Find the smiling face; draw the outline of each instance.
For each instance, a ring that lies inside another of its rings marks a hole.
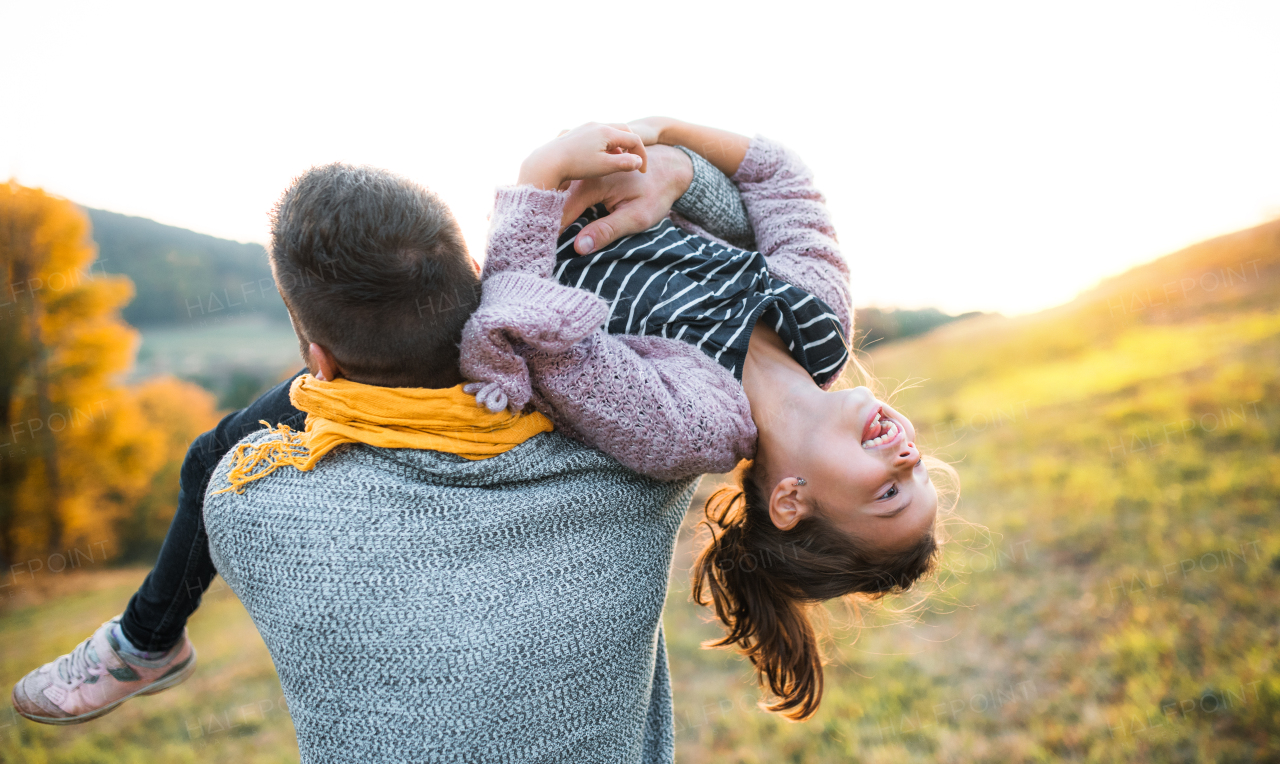
[[[806,483],[797,496],[807,507],[820,507],[823,515],[835,527],[885,554],[901,551],[911,546],[933,527],[938,507],[938,496],[915,442],[916,433],[910,421],[887,405],[878,401],[866,386],[826,393],[830,414],[818,431],[813,432],[805,453],[791,460]]]

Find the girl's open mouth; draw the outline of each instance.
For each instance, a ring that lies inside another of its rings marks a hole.
[[[877,408],[872,414],[864,428],[861,445],[865,449],[870,449],[889,442],[895,440],[902,430],[896,421],[883,416],[883,408]]]

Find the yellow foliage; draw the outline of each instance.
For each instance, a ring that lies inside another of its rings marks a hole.
[[[188,441],[214,421],[212,400],[206,392],[175,381],[159,381],[134,390],[121,387],[116,379],[131,366],[138,343],[137,332],[121,320],[119,310],[133,297],[133,285],[126,277],[105,275],[93,266],[96,255],[86,214],[69,201],[10,182],[0,187],[0,263],[7,277],[0,321],[0,561],[60,548],[105,543],[107,548],[116,548],[118,531],[150,494],[176,492],[176,467]]]

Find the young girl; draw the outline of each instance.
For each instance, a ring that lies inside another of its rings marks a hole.
[[[822,694],[821,656],[806,608],[815,603],[855,593],[874,597],[905,589],[931,568],[937,551],[933,530],[938,501],[909,421],[862,387],[831,391],[847,361],[851,327],[846,270],[825,207],[806,167],[777,143],[655,117],[629,126],[647,144],[675,144],[701,154],[738,185],[759,249],[751,252],[677,227],[668,220],[596,252],[583,230],[605,210],[592,208],[557,238],[568,193],[557,189],[584,176],[591,152],[608,151],[608,126],[586,125],[536,150],[523,164],[518,186],[499,190],[492,218],[481,303],[464,330],[461,366],[480,402],[495,411],[533,406],[571,436],[598,448],[638,472],[665,479],[729,470],[742,459],[750,459],[736,488],[720,490],[707,504],[706,517],[714,529],[693,570],[693,597],[713,607],[729,633],[716,645],[736,647],[754,663],[758,680],[778,698],[769,709],[800,719],[814,714]]]

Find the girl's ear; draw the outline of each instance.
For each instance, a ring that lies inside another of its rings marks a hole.
[[[808,516],[811,511],[810,507],[803,499],[802,493],[805,485],[804,481],[793,477],[782,479],[770,493],[768,502],[770,519],[779,530],[787,531],[794,527],[798,522]]]

